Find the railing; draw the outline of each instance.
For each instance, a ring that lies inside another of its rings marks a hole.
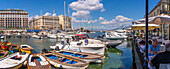
[[[133,65],[135,65],[136,69],[141,69],[141,68],[136,68],[139,67],[141,65],[142,69],[151,69],[155,69],[153,65],[149,63],[149,59],[145,57],[147,56],[146,55],[145,51],[140,48],[138,43],[135,37],[133,39],[133,51],[132,52],[137,54],[132,54],[135,55],[133,56],[135,59],[133,60],[135,60]],[[140,65],[136,66],[138,65],[135,64],[137,60],[136,61],[137,56],[136,58],[135,56],[136,55],[140,56],[139,57]],[[142,50],[143,53],[142,54],[140,50]],[[148,64],[149,64],[149,65],[148,66]]]

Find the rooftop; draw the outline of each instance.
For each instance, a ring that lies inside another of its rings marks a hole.
[[[1,11],[23,11],[25,10],[17,9],[3,9],[5,10],[0,10]]]

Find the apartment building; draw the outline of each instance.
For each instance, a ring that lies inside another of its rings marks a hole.
[[[29,16],[27,12],[27,11],[22,10],[18,9],[6,9],[4,10],[0,10],[0,28],[7,28],[5,29],[12,28],[28,28],[28,16]]]

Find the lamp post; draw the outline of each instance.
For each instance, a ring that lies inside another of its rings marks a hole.
[[[146,47],[145,51],[146,55],[146,59],[148,59],[148,0],[146,0],[146,40],[145,44],[146,42]],[[146,66],[145,65],[146,68],[147,69],[147,64],[148,64],[146,60],[146,64],[145,62]]]

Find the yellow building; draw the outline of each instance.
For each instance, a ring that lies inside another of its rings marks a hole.
[[[63,25],[62,26],[62,30],[71,30],[72,25],[71,27],[72,24],[71,23],[71,17],[63,16],[64,15],[59,15],[59,24]]]
[[[157,16],[158,15],[162,14],[166,14],[170,15],[170,0],[160,0],[158,4],[157,2],[157,4],[149,13],[149,17]]]
[[[30,28],[37,29],[52,29],[61,30],[65,30],[66,27],[66,30],[71,30],[71,18],[69,17],[64,17],[63,15],[59,15],[59,17],[55,16],[40,16],[36,19],[34,18],[29,21],[30,27]],[[65,23],[64,20],[64,19],[66,19]]]

